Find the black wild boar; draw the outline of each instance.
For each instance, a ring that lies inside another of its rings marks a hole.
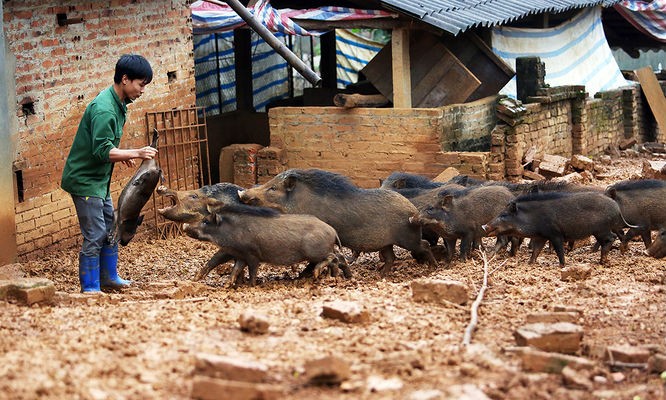
[[[460,250],[460,259],[465,261],[473,247],[477,246],[485,234],[482,225],[490,221],[499,214],[514,197],[508,189],[502,186],[477,186],[456,191],[450,194],[445,193],[433,202],[421,208],[418,219],[422,224],[434,230],[447,241],[447,246],[453,248],[457,239],[461,239]],[[506,238],[502,238],[497,247],[503,247],[506,243]]]
[[[392,178],[396,182],[403,182],[396,186],[406,187],[401,189],[396,189],[395,186],[387,185],[387,189],[396,191],[407,198],[416,206],[419,211],[423,208],[435,202],[438,197],[447,194],[453,193],[464,188],[464,186],[449,183],[439,184],[432,188],[430,182],[427,178],[417,175],[402,173],[393,173],[385,182]],[[427,226],[422,226],[422,237],[432,246],[438,245],[439,234]],[[405,179],[404,181],[396,180],[396,177],[401,177]],[[424,187],[416,187],[421,184]]]
[[[396,191],[408,197],[411,197],[423,191],[423,189],[435,189],[445,184],[443,183],[435,182],[425,176],[404,172],[394,172],[381,182],[380,188]]]
[[[488,235],[509,235],[531,238],[532,253],[529,263],[534,263],[546,242],[550,241],[558,257],[560,265],[564,267],[564,241],[584,239],[593,235],[601,246],[601,264],[605,263],[608,252],[616,236],[622,238],[622,228],[627,226],[618,206],[613,200],[601,193],[595,192],[546,192],[520,196],[514,200],[494,219],[483,227]]]
[[[631,180],[619,182],[606,188],[606,194],[617,202],[624,217],[628,223],[637,226],[629,229],[622,240],[621,251],[625,252],[628,247],[628,242],[635,237],[640,235],[646,247],[649,248],[651,244],[651,231],[666,228],[666,181],[650,179],[648,180]]]
[[[277,265],[289,265],[305,261],[315,263],[314,272],[316,278],[323,269],[334,264],[337,269],[339,261],[345,260],[334,251],[338,236],[334,228],[311,215],[296,215],[282,214],[271,208],[242,205],[224,205],[213,200],[210,204],[214,207],[211,214],[197,222],[184,224],[183,229],[190,236],[197,239],[211,242],[219,246],[220,251],[230,255],[236,260],[231,277],[231,285],[236,286],[247,264],[249,271],[250,285],[255,285],[259,262]],[[350,273],[346,264],[341,266],[347,277]]]
[[[290,214],[312,214],[335,228],[343,245],[356,252],[368,252],[379,251],[384,263],[381,272],[384,277],[391,271],[395,256],[393,249],[393,244],[409,250],[417,261],[437,265],[427,242],[421,238],[421,225],[410,223],[409,218],[418,213],[417,209],[409,200],[395,192],[384,189],[361,189],[352,184],[349,179],[339,174],[316,169],[303,170],[299,169],[292,169],[281,173],[263,185],[240,192],[240,199],[248,204],[272,207]]]
[[[655,258],[661,258],[666,257],[666,229],[660,229],[655,239],[650,246],[646,251],[647,254]]]
[[[128,244],[135,235],[138,227],[143,222],[143,215],[140,214],[142,209],[150,198],[162,176],[162,171],[159,166],[156,158],[143,160],[136,172],[121,192],[114,215],[111,243],[119,243],[124,246]],[[157,149],[159,134],[158,129],[154,129],[151,147]]]
[[[212,185],[207,185],[195,190],[174,191],[164,186],[157,187],[157,194],[168,198],[174,203],[170,206],[156,210],[158,213],[165,218],[175,222],[187,222],[191,223],[199,221],[209,215],[208,206],[208,201],[212,199],[220,201],[228,205],[237,204],[242,204],[238,197],[238,191],[243,190],[243,187],[230,183],[219,183]],[[199,269],[195,275],[194,280],[196,281],[203,280],[211,270],[220,265],[233,259],[232,255],[226,253],[222,249],[213,255],[206,265]]]
[[[208,199],[213,199],[221,201],[228,205],[235,204],[242,204],[237,193],[245,188],[231,183],[218,183],[211,185],[207,185],[195,190],[174,191],[164,186],[157,187],[157,194],[168,198],[174,203],[170,206],[163,208],[157,210],[160,215],[167,219],[177,222],[195,222],[202,219],[209,214],[207,207],[207,203]]]

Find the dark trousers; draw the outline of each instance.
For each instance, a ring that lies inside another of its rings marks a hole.
[[[89,257],[99,257],[101,249],[105,244],[109,244],[109,234],[111,233],[114,216],[114,210],[113,203],[111,198],[103,199],[96,197],[89,197],[72,195],[76,210],[80,228],[83,236],[83,242],[80,254]]]

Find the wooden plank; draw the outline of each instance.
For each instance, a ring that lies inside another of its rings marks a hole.
[[[505,86],[515,74],[512,68],[496,55],[492,51],[488,45],[475,34],[470,32],[467,32],[455,37],[448,35],[440,37],[443,43],[471,72],[471,73],[481,81],[481,85],[464,102],[469,102],[497,94],[501,88]]]
[[[412,108],[411,85],[410,56],[409,29],[400,28],[402,29],[393,30],[391,43],[392,47],[392,72],[393,94],[393,102],[395,108]]]
[[[445,47],[441,46],[442,49],[440,53],[441,57],[437,64],[420,80],[413,90],[413,100],[416,107],[437,107],[448,104],[462,103],[482,83]]]
[[[634,71],[638,79],[642,89],[646,97],[661,132],[666,132],[666,99],[659,83],[651,67],[644,67]]]
[[[449,104],[464,102],[481,84],[471,71],[451,52],[446,47],[438,37],[428,32],[411,30],[410,34],[409,47],[412,91],[411,92],[412,106],[425,107],[437,107]],[[392,50],[393,44],[388,44],[364,68],[362,72],[377,89],[382,94],[394,102],[393,94]]]

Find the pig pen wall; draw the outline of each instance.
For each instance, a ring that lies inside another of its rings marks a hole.
[[[497,119],[495,111],[497,98],[493,96],[476,102],[431,109],[376,109],[368,108],[346,109],[334,107],[288,107],[271,109],[269,113],[271,145],[286,150],[287,168],[320,168],[348,175],[359,187],[378,187],[379,181],[395,171],[416,173],[433,178],[448,167],[455,167],[460,173],[479,178],[502,180],[514,180],[522,178],[525,152],[534,145],[537,158],[547,154],[569,157],[577,153],[595,158],[624,139],[635,138],[639,142],[645,141],[652,127],[645,117],[645,105],[638,86],[630,86],[613,91],[599,93],[595,98],[587,98],[581,87],[545,88],[534,103],[525,104],[525,113],[512,125]],[[488,143],[484,151],[465,152],[460,143],[474,144]]]
[[[286,149],[289,168],[318,168],[340,173],[350,177],[358,186],[368,188],[378,187],[381,180],[394,171],[406,171],[418,173],[432,178],[449,166],[454,165],[469,174],[485,178],[485,166],[488,156],[487,152],[465,154],[442,151],[444,140],[446,149],[453,147],[452,143],[488,140],[490,131],[495,123],[493,110],[494,97],[478,102],[450,107],[422,109],[356,108],[347,109],[335,107],[280,107],[269,110],[269,121],[272,146]],[[467,129],[470,125],[475,125],[475,129]]]
[[[645,138],[636,137],[647,130],[642,126],[643,119],[641,115],[643,107],[640,103],[640,96],[636,95],[640,88],[632,86],[612,91],[598,93],[594,98],[587,98],[583,88],[579,86],[563,86],[552,88],[543,88],[538,95],[532,98],[533,103],[525,104],[525,113],[511,122],[497,124],[491,135],[491,158],[505,167],[502,179],[515,180],[522,178],[526,161],[525,154],[533,147],[535,159],[540,159],[545,154],[557,155],[569,158],[575,154],[581,154],[593,158],[602,154],[609,148],[615,148],[621,140],[635,137],[638,142]]]
[[[16,184],[16,238],[19,260],[39,257],[54,249],[79,246],[81,238],[71,197],[59,187],[62,170],[80,119],[87,105],[99,92],[112,84],[115,64],[121,54],[137,53],[146,57],[153,67],[154,77],[141,98],[129,106],[120,148],[135,148],[147,145],[145,113],[195,106],[193,48],[191,37],[191,18],[187,0],[167,2],[156,0],[109,2],[105,1],[73,1],[69,2],[28,0],[4,2],[3,14],[8,56],[15,60],[15,87],[8,88],[15,93],[16,100],[10,107],[10,116],[14,118],[17,131],[12,133],[17,140],[13,166]],[[112,197],[116,202],[122,188],[136,170],[118,163],[115,167],[111,185]],[[84,19],[69,25],[59,26],[55,16],[63,12],[69,20]],[[149,224],[151,220],[148,214],[145,219]]]

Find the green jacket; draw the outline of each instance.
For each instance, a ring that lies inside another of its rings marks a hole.
[[[97,97],[87,106],[80,123],[62,173],[61,188],[73,195],[105,198],[109,196],[111,178],[114,164],[109,161],[109,153],[112,148],[117,148],[123,133],[123,127],[126,121],[127,103],[122,102],[111,86],[99,93]]]

